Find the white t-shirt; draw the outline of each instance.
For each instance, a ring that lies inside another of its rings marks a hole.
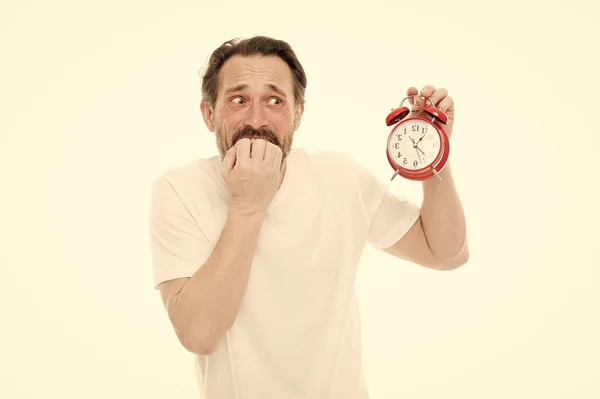
[[[201,399],[365,399],[369,397],[361,370],[361,331],[359,310],[355,294],[355,275],[366,242],[379,249],[389,247],[402,237],[419,217],[420,207],[404,197],[393,194],[387,186],[347,155],[329,151],[310,153],[295,147],[288,156],[286,175],[269,208],[260,233],[247,288],[237,319],[211,355],[195,357]],[[155,286],[166,280],[192,276],[211,254],[227,218],[227,188],[220,176],[220,157],[215,156],[168,169],[156,180],[153,190],[150,225],[154,280]]]

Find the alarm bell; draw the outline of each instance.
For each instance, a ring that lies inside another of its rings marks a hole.
[[[391,110],[386,119],[386,125],[391,126],[397,123],[401,120],[405,118],[410,112],[416,112],[420,110],[417,108],[410,109],[402,105],[408,98],[416,97],[418,95],[412,95],[404,98],[401,102],[399,107]],[[432,100],[428,98],[431,104],[430,106],[425,106],[423,111],[433,118],[432,122],[438,121],[444,124],[448,123],[447,122],[447,115],[434,105]]]
[[[395,124],[406,117],[410,112],[410,110],[406,107],[398,107],[400,108],[393,109],[386,119],[386,124],[387,126],[391,126]]]
[[[430,101],[432,105],[424,107],[424,112],[425,112],[433,118],[432,122],[435,122],[436,118],[440,122],[444,124],[448,123],[447,122],[447,118],[446,114],[442,112],[439,108],[435,107],[432,100],[429,98],[428,100]]]

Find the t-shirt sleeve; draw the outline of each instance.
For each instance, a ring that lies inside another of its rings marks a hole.
[[[420,206],[414,201],[391,191],[389,185],[380,180],[362,165],[355,163],[359,194],[367,223],[369,228],[367,241],[377,249],[385,249],[390,247],[403,237],[419,218],[420,214]]]
[[[176,189],[164,174],[152,184],[149,218],[149,230],[154,284],[155,288],[164,281],[185,277],[191,277],[204,263],[212,253],[213,248],[192,216]]]

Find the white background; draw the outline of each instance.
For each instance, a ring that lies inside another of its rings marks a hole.
[[[383,152],[389,130],[383,123],[390,109],[396,107],[410,85],[446,87],[457,103],[451,162],[467,215],[471,253],[470,264],[450,273],[430,271],[392,258],[368,247],[362,262],[358,282],[364,328],[365,371],[372,398],[487,398],[599,398],[600,344],[597,175],[599,77],[597,7],[593,1],[504,1],[500,3],[457,1],[381,2],[304,2],[108,1],[100,2],[3,0],[0,6],[0,303],[0,397],[8,399],[35,398],[198,398],[191,354],[179,346],[153,284],[146,226],[150,184],[164,168],[217,153],[213,134],[205,128],[199,111],[201,70],[213,49],[230,38],[264,34],[289,41],[308,73],[307,103],[303,122],[293,144],[310,150],[331,149],[348,152],[385,181],[393,175]],[[396,178],[391,185],[395,192],[420,200],[421,185]]]

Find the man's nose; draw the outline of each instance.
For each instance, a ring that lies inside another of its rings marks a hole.
[[[259,129],[267,126],[268,123],[266,117],[265,110],[260,102],[255,102],[249,107],[246,119],[245,124],[255,129]]]

